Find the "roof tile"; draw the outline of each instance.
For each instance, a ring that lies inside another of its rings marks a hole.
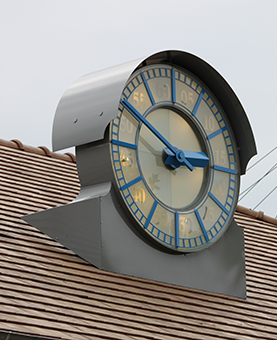
[[[245,241],[247,292],[247,300],[128,276],[101,271],[78,257],[70,250],[27,224],[21,219],[22,215],[70,202],[77,196],[80,188],[74,157],[52,153],[44,148],[34,148],[25,146],[17,140],[9,142],[0,140],[0,300],[1,307],[0,320],[0,330],[61,339],[78,339],[82,340],[95,339],[200,339],[210,340],[221,339],[276,339],[277,329],[276,267],[277,263],[277,220],[239,206],[235,216],[237,223],[244,229]]]

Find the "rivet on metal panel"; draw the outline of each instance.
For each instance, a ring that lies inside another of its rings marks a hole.
[[[101,116],[102,116],[104,112],[103,111],[98,115]]]
[[[78,122],[78,118],[76,118],[74,122],[74,124]]]

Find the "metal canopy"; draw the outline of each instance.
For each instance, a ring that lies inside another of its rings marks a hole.
[[[133,72],[141,66],[159,63],[167,63],[184,68],[196,75],[202,81],[207,85],[217,98],[227,115],[234,133],[238,147],[241,167],[241,174],[245,173],[247,163],[256,153],[256,148],[252,130],[245,112],[240,102],[232,89],[219,73],[211,66],[203,60],[189,53],[180,51],[162,51],[145,58],[84,76],[79,79],[68,88],[58,104],[54,120],[52,137],[53,149],[55,151],[74,146],[78,146],[103,139],[105,130],[111,120],[116,117],[119,100],[124,87],[128,79]]]

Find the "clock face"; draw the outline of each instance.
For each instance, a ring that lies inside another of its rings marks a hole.
[[[131,75],[122,93],[117,116],[110,124],[110,150],[116,185],[129,212],[137,225],[154,240],[163,246],[179,252],[190,252],[207,248],[222,236],[232,220],[237,201],[239,186],[239,168],[237,150],[226,116],[210,90],[193,75],[186,71],[162,63],[141,68]]]

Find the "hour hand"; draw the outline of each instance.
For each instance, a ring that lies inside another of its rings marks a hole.
[[[202,152],[187,151],[183,151],[176,148],[176,152],[174,154],[171,150],[167,149],[164,149],[163,157],[164,161],[164,164],[172,168],[173,169],[175,169],[179,167],[184,164],[183,159],[185,159],[194,167],[200,167],[204,168],[208,163],[209,162],[209,158]]]

